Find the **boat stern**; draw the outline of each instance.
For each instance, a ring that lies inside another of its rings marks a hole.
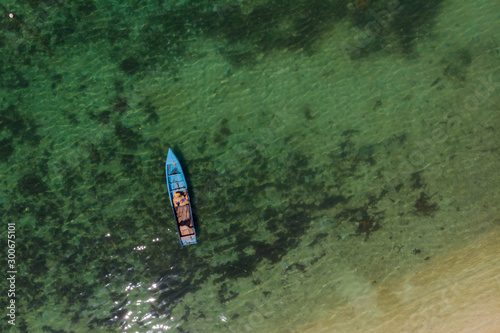
[[[196,235],[188,235],[190,236],[185,236],[180,238],[181,244],[182,246],[194,244],[197,244]]]

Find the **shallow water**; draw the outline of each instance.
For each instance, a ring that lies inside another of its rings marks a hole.
[[[70,5],[55,1],[1,6],[2,70],[0,128],[0,214],[6,227],[1,232],[1,246],[7,254],[8,222],[15,225],[16,296],[10,297],[8,284],[2,284],[1,303],[16,300],[15,327],[2,315],[2,331],[23,332],[87,331],[164,332],[430,332],[430,316],[439,309],[445,324],[449,310],[474,304],[476,320],[500,325],[500,312],[483,312],[477,303],[498,309],[500,296],[497,259],[488,255],[498,250],[493,241],[499,227],[498,171],[500,90],[499,4],[494,1],[409,1],[298,1],[286,5],[269,1],[142,2],[76,1]],[[164,165],[169,146],[177,154],[186,172],[196,220],[198,244],[181,249],[168,199]],[[490,286],[488,293],[465,294],[467,281]],[[416,303],[416,295],[427,295],[425,303]]]

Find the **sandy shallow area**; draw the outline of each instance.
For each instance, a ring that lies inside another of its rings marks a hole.
[[[411,273],[395,279],[388,279],[369,292],[343,306],[333,309],[329,315],[312,323],[308,323],[297,328],[296,332],[465,332],[492,333],[500,331],[500,260],[498,254],[500,250],[499,235],[499,229],[481,237],[462,249],[436,259],[431,263]]]

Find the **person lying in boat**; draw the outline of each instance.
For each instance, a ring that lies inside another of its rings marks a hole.
[[[173,200],[175,208],[176,207],[178,207],[186,205],[189,203],[186,192],[175,192]]]
[[[191,219],[186,219],[188,220],[184,220],[180,222],[179,223],[180,226],[184,226],[192,228],[191,227],[193,226],[192,221]]]

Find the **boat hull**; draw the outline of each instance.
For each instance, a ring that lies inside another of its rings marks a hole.
[[[196,233],[191,206],[191,202],[188,191],[187,184],[182,168],[177,158],[170,148],[169,149],[166,162],[166,177],[168,188],[169,197],[175,220],[181,246],[193,244],[197,244]]]

